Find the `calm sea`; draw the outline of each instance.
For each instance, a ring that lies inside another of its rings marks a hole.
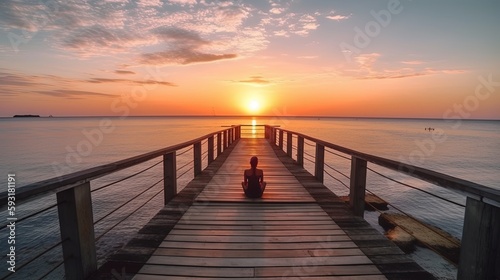
[[[49,178],[130,157],[192,139],[220,129],[224,125],[257,123],[276,125],[359,151],[409,163],[481,184],[493,188],[500,189],[500,121],[487,121],[465,120],[460,121],[397,119],[316,118],[250,118],[216,117],[129,117],[125,119],[98,117],[82,118],[50,118],[24,119],[0,118],[0,192],[7,190],[7,174],[15,174],[17,187]],[[92,193],[95,220],[103,219],[95,225],[96,236],[102,236],[97,243],[100,264],[108,254],[125,244],[130,236],[139,229],[162,207],[162,194],[149,201],[161,188],[161,184],[153,186],[161,177],[161,164],[131,179]],[[369,170],[367,188],[400,209],[447,231],[457,237],[461,237],[464,209],[381,177]],[[16,261],[19,265],[60,240],[56,209],[52,208],[16,225]],[[325,175],[325,184],[339,195],[346,195],[349,191],[337,179],[348,185],[348,180],[341,173],[349,175],[350,161],[327,152],[327,160],[337,171],[327,169],[337,180]],[[371,169],[402,182],[463,204],[466,198],[447,190],[368,164]],[[16,273],[14,278],[27,279],[35,275],[42,276],[61,261],[60,249],[56,248],[39,261]],[[20,218],[55,203],[54,195],[41,200],[17,206],[16,216]],[[157,163],[160,158],[141,165],[99,179],[91,184],[94,189]],[[3,228],[0,232],[0,245],[3,257],[7,253],[7,231]],[[180,158],[179,167],[190,161],[193,154],[189,151]],[[110,228],[143,204],[145,205],[115,228],[107,232]],[[181,187],[192,179],[191,171],[180,179]],[[0,223],[6,224],[7,210],[1,209]],[[59,278],[63,273],[60,267],[49,278]],[[138,199],[126,204],[129,199],[145,190]],[[306,145],[306,152],[314,154],[313,146]],[[306,168],[312,172],[313,164],[306,161]],[[119,210],[108,215],[112,210],[124,204]],[[376,221],[376,216],[369,214],[367,218]],[[6,275],[6,269],[2,269],[0,276]]]

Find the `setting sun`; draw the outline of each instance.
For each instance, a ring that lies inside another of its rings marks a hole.
[[[260,108],[260,104],[259,102],[255,100],[251,100],[248,104],[248,108],[249,112],[253,113],[257,113],[258,112]]]

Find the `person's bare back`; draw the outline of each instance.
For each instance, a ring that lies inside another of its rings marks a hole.
[[[256,168],[259,160],[255,156],[250,159],[251,168],[244,171],[244,181],[242,182],[242,186],[246,196],[252,198],[257,198],[261,197],[264,191],[266,186],[266,182],[264,182],[264,177],[263,170]]]

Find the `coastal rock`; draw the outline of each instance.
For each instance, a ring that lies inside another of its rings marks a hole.
[[[386,231],[385,236],[387,237],[397,245],[403,252],[408,253],[415,251],[415,245],[417,240],[410,234],[405,231],[401,228],[397,226],[395,226],[395,227]]]
[[[460,251],[460,240],[452,236],[448,233],[436,227],[424,223],[414,218],[404,215],[396,213],[384,213],[379,216],[379,223],[384,229],[389,230],[399,227],[406,232],[412,235],[416,239],[417,243],[423,246],[428,247],[437,252],[444,257],[455,264],[458,264]]]
[[[379,197],[375,195],[370,194],[366,194],[365,197],[365,210],[371,211],[380,210],[388,210],[388,203]],[[350,199],[349,196],[340,196],[339,198],[343,200],[344,202],[349,203]]]

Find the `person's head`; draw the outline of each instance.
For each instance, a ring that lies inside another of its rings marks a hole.
[[[255,156],[253,156],[250,160],[250,164],[252,168],[256,168],[258,163],[258,158]]]

